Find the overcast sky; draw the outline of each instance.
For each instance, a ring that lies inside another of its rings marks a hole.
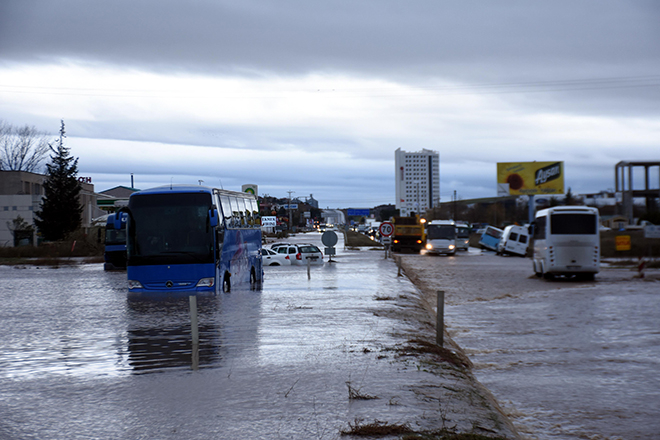
[[[92,177],[96,191],[129,184],[132,172],[138,189],[172,183],[197,183],[239,190],[242,183],[258,184],[260,193],[281,197],[314,195],[323,208],[368,207],[394,202],[394,151],[430,149],[440,153],[441,200],[449,202],[455,189],[460,199],[496,196],[496,162],[565,161],[565,185],[578,194],[614,188],[614,165],[621,160],[660,160],[660,2],[656,0],[477,1],[301,0],[268,1],[178,0],[0,0],[0,119],[15,125],[33,125],[55,135],[63,118],[72,155],[79,158],[79,175]]]

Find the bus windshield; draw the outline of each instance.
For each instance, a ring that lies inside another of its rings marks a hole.
[[[126,230],[124,229],[117,230],[113,228],[107,228],[106,230],[105,245],[122,245],[126,243]]]
[[[455,239],[456,235],[456,230],[455,226],[451,225],[431,225],[431,224],[427,226],[427,239],[431,240],[436,239],[445,239],[450,240]]]
[[[591,214],[562,213],[562,214],[553,213],[551,216],[550,225],[550,233],[554,235],[593,235],[597,234],[597,219],[595,215]]]
[[[172,264],[213,263],[213,228],[210,227],[209,210],[212,206],[211,195],[207,193],[171,193],[169,194],[154,194],[136,195],[130,198],[129,207],[132,214],[129,235],[128,259],[131,265]]]
[[[460,238],[469,238],[470,234],[470,228],[466,226],[457,226],[457,237]]]

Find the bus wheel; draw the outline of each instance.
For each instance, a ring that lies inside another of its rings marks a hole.
[[[548,272],[544,273],[543,274],[543,278],[547,280],[552,280],[554,279],[554,275],[551,273],[546,273]]]
[[[231,288],[230,276],[227,272],[224,276],[222,286],[222,291],[226,293],[230,292]]]

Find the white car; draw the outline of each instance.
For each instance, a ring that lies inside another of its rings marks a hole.
[[[292,265],[291,260],[289,255],[284,253],[279,253],[273,250],[265,248],[261,249],[262,256],[263,266],[279,266]]]

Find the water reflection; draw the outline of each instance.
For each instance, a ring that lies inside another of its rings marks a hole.
[[[127,338],[126,345],[127,363],[133,373],[157,372],[167,369],[187,369],[216,368],[225,365],[230,347],[240,346],[245,347],[255,344],[260,310],[260,292],[245,292],[220,295],[216,297],[197,297],[197,313],[199,344],[193,344],[189,298],[143,299],[127,298]]]
[[[198,298],[198,315],[199,343],[198,347],[193,347],[191,332],[191,321],[189,299],[185,298],[158,300],[146,300],[128,299],[127,345],[128,364],[135,373],[158,371],[169,368],[203,368],[220,364],[222,358],[221,347],[221,329],[217,322],[218,304],[214,298]]]

